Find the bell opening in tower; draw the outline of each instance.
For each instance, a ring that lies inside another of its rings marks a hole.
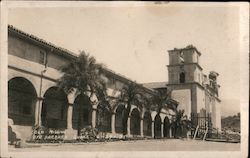
[[[185,83],[185,74],[186,73],[182,72],[180,74],[180,83]]]

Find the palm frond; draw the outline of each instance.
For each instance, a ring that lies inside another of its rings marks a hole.
[[[106,91],[106,86],[105,81],[100,77],[103,72],[102,68],[103,70],[102,64],[97,63],[95,58],[87,53],[83,51],[81,51],[78,57],[67,65],[66,65],[61,68],[61,72],[63,73],[63,76],[59,79],[58,84],[59,87],[64,90],[67,94],[72,92],[74,88],[75,90],[76,88],[77,92],[83,94],[87,92],[90,92],[91,96],[96,93],[99,93],[99,91]]]

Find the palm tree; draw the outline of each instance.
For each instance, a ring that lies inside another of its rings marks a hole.
[[[110,103],[109,104],[110,98],[106,93],[106,90],[104,94],[104,91],[98,91],[98,97],[103,99],[100,99],[98,107],[97,110],[98,117],[97,118],[97,127],[99,130],[99,132],[103,135],[101,136],[105,138],[107,130],[108,130],[106,126],[105,127],[105,123],[106,119],[112,117],[110,116],[106,113],[107,111],[111,112],[112,110]]]
[[[166,88],[158,88],[160,89],[156,89],[156,90],[152,96],[151,99],[151,104],[154,105],[150,108],[158,113],[157,114],[156,116],[159,116],[163,108],[164,109],[171,109],[175,111],[176,111],[177,105],[178,105],[177,102],[173,102],[175,101],[171,99],[171,91],[170,91]],[[155,137],[157,137],[157,135],[155,132]],[[155,125],[155,128],[157,128],[157,125]]]
[[[182,136],[183,138],[184,134],[186,134],[187,131],[190,130],[191,126],[191,122],[184,113],[186,111],[182,110],[180,110],[176,111],[176,113],[175,119],[172,123],[171,126],[173,127],[174,131],[173,131],[175,139],[178,136]]]
[[[157,89],[151,99],[154,106],[152,106],[153,110],[156,110],[158,115],[159,114],[160,114],[162,109],[165,108],[169,108],[175,111],[176,111],[177,107],[177,104],[172,102],[174,101],[171,98],[171,91],[167,90],[169,89],[163,88],[161,89]]]
[[[175,116],[173,121],[170,125],[171,128],[173,128],[174,137],[176,138],[178,134],[183,134],[184,132],[184,130],[189,130],[191,126],[191,121],[189,120],[188,119],[186,115],[184,115],[184,110],[177,110],[178,102],[174,101],[176,100],[171,99],[171,91],[165,88],[161,88],[163,89],[157,89],[155,93],[152,97],[151,99],[154,106],[152,106],[152,109],[157,111],[157,114],[160,114],[162,109],[166,108],[171,109],[175,112]]]
[[[141,109],[142,109],[142,96],[143,96],[140,90],[139,89],[139,85],[138,85],[134,82],[130,82],[122,88],[121,91],[120,95],[116,98],[117,103],[119,103],[125,105],[126,105],[124,109],[122,118],[123,130],[123,135],[126,135],[127,133],[127,123],[129,115],[131,109],[131,105],[134,105]]]
[[[90,101],[90,99],[95,93],[97,96],[98,100],[105,100],[106,92],[106,83],[104,79],[100,76],[103,74],[103,65],[96,62],[96,59],[83,51],[81,51],[78,57],[67,65],[66,65],[61,68],[61,72],[63,73],[62,77],[59,79],[58,84],[59,88],[63,89],[66,93],[66,94],[73,93],[75,90],[75,94],[79,96],[79,95],[82,96],[83,100],[87,100]],[[82,104],[80,107],[78,121],[78,134],[80,131],[81,122],[82,114],[81,110],[82,108]],[[89,94],[91,95],[86,95]]]

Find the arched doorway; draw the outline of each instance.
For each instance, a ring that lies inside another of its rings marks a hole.
[[[111,132],[111,119],[112,115],[109,108],[105,106],[99,105],[98,104],[97,109],[96,126],[100,132]]]
[[[67,112],[68,104],[67,95],[60,89],[56,87],[51,87],[46,91],[44,95],[44,99],[42,105],[42,112],[41,116],[42,120],[42,125],[49,128],[62,129],[68,128],[67,127]]]
[[[143,120],[143,130],[144,136],[152,136],[152,120],[150,112],[145,112]]]
[[[136,108],[132,110],[130,118],[130,133],[133,135],[140,135],[140,113],[138,109]]]
[[[170,136],[170,132],[169,134],[170,130],[170,123],[168,117],[165,117],[164,122],[164,137],[165,137],[169,138]]]
[[[123,117],[124,109],[124,105],[119,105],[116,110],[115,117],[115,132],[118,133],[123,133]]]
[[[154,126],[154,134],[155,138],[161,138],[161,118],[159,114],[158,113],[155,117]]]
[[[85,95],[78,95],[75,100],[74,103],[73,107],[72,124],[72,128],[78,130],[78,135],[80,131],[80,130],[88,126],[91,126],[92,124],[92,106],[89,97]]]
[[[30,81],[24,78],[20,77],[16,77],[8,81],[8,117],[13,120],[14,124],[19,125],[25,125],[30,126],[34,125],[35,119],[35,105],[37,100],[37,96],[36,91],[34,87]]]

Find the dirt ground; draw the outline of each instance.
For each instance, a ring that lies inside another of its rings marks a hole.
[[[13,146],[9,146],[9,152],[15,152],[50,151],[240,151],[240,143],[229,143],[215,142],[207,141],[191,140],[187,140],[165,139],[163,140],[147,140],[127,141],[105,142],[91,143],[87,143],[65,144],[37,144],[35,145],[29,144],[24,148],[14,148]]]

